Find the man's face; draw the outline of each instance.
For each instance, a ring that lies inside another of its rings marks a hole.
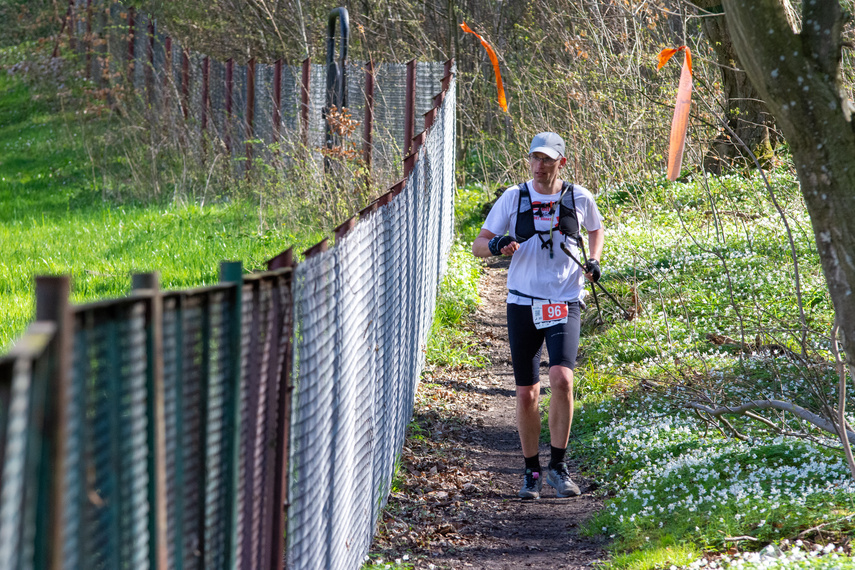
[[[541,152],[536,152],[529,155],[529,160],[532,177],[537,181],[547,182],[555,179],[566,162],[566,157],[560,157],[556,160]]]

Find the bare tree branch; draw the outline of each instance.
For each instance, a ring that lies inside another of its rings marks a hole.
[[[689,402],[688,407],[708,414],[714,417],[721,418],[725,415],[744,415],[751,410],[764,409],[774,409],[788,412],[833,435],[837,435],[836,426],[828,420],[808,410],[790,402],[767,399],[765,400],[754,400],[735,406],[728,406],[712,407],[694,402]],[[847,437],[855,439],[855,432],[846,430]]]
[[[837,336],[838,326],[836,320],[831,332],[831,346],[839,376],[838,397],[838,415],[837,426],[840,439],[843,446],[848,465],[853,478],[855,480],[855,462],[847,435],[845,414],[846,396],[846,371],[845,366],[840,356],[837,344]]]

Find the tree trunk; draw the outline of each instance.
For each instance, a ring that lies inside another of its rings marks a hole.
[[[735,51],[720,0],[693,0],[694,4],[709,14],[702,18],[702,30],[714,52],[719,66],[725,109],[724,113],[729,126],[750,149],[762,160],[770,156],[773,149],[780,141],[775,125],[775,121],[759,93],[750,82]],[[714,140],[704,159],[704,170],[718,174],[735,162],[742,164],[749,162],[743,147],[732,140],[725,130]]]
[[[855,132],[849,116],[849,102],[842,100],[838,86],[843,16],[838,0],[817,0],[803,3],[803,32],[797,35],[791,30],[779,0],[724,0],[725,13],[735,48],[751,80],[773,114],[790,147],[811,221],[824,273],[842,335],[847,364],[851,370],[855,364],[855,261],[855,172]]]

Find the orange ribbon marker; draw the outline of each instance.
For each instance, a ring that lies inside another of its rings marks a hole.
[[[464,22],[459,25],[463,30],[463,31],[474,35],[478,38],[486,50],[493,66],[496,78],[498,95],[498,103],[503,110],[503,111],[508,112],[507,104],[503,86],[499,64],[496,53],[492,48],[480,35],[475,32]]]
[[[679,48],[664,49],[659,53],[657,69],[661,69],[678,51],[685,51],[685,56],[680,77],[677,97],[672,122],[670,137],[669,158],[667,168],[667,178],[671,181],[676,180],[681,170],[691,104],[692,80],[692,64],[690,50],[686,45]]]

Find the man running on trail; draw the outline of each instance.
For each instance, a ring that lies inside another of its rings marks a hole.
[[[563,181],[560,176],[566,162],[564,140],[555,133],[543,132],[533,138],[528,155],[532,180],[508,188],[495,203],[472,246],[473,254],[481,258],[496,255],[512,256],[508,277],[507,316],[509,341],[516,386],[516,418],[525,464],[524,484],[518,495],[525,499],[539,499],[542,483],[542,474],[539,455],[540,415],[538,407],[540,388],[539,370],[542,346],[545,339],[549,357],[549,379],[552,392],[549,407],[549,421],[551,456],[545,476],[559,497],[580,495],[579,487],[571,480],[565,461],[573,413],[573,375],[579,343],[580,321],[585,278],[596,282],[600,276],[599,260],[603,249],[604,235],[600,215],[592,194],[586,188]],[[589,257],[585,260],[583,243],[579,234],[580,225],[587,230]],[[585,271],[560,249],[563,242],[577,260],[584,260]]]

